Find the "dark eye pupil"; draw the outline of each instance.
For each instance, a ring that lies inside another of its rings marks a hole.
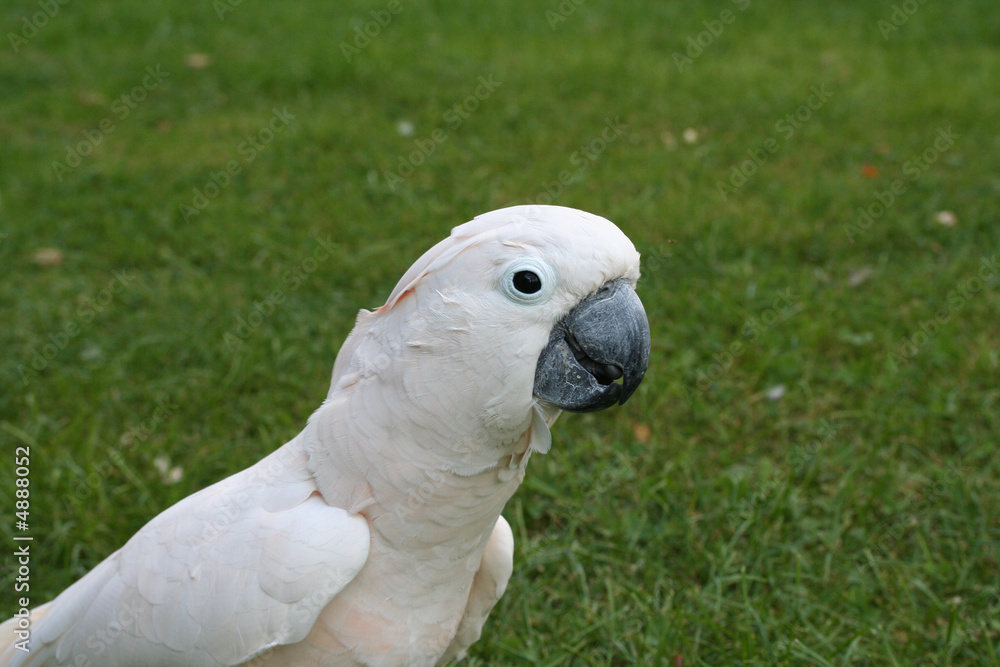
[[[519,271],[513,277],[513,287],[523,294],[533,294],[539,291],[542,287],[541,279],[534,272],[528,271]]]

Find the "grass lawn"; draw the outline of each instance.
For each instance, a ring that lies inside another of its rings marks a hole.
[[[615,220],[644,255],[641,295],[650,318],[654,352],[645,382],[626,407],[598,414],[562,416],[549,455],[533,459],[527,480],[506,510],[517,544],[514,577],[466,665],[1000,665],[1000,80],[1000,16],[993,1],[612,3],[595,0],[477,3],[418,1],[73,3],[4,2],[0,56],[0,425],[3,552],[13,552],[15,535],[32,534],[31,605],[48,600],[117,548],[156,512],[249,464],[294,436],[326,393],[333,360],[359,308],[378,306],[410,263],[454,226],[488,210],[528,201],[578,207]],[[30,446],[30,529],[14,526],[15,447]],[[16,609],[15,567],[4,567],[0,582],[3,617]]]

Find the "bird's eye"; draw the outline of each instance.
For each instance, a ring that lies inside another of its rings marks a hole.
[[[542,282],[538,275],[532,271],[522,270],[514,274],[512,281],[513,287],[519,292],[526,295],[536,294],[542,287]]]
[[[543,302],[550,296],[556,285],[555,274],[549,264],[536,257],[520,257],[506,267],[498,285],[502,293],[510,300],[523,305],[531,305]]]

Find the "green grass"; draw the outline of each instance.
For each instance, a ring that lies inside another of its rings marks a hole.
[[[555,201],[616,220],[645,256],[640,291],[652,325],[653,356],[645,383],[624,409],[560,419],[550,455],[533,460],[526,483],[506,509],[518,544],[513,578],[468,665],[1000,665],[1000,384],[998,272],[976,275],[1000,245],[1000,21],[992,0],[924,4],[885,40],[878,25],[893,13],[892,2],[735,2],[621,4],[588,0],[552,28],[546,13],[559,3],[401,2],[402,10],[348,63],[339,46],[385,2],[240,3],[220,20],[211,4],[68,2],[15,53],[7,36],[0,50],[0,378],[3,508],[14,505],[14,447],[31,445],[32,604],[49,599],[122,544],[143,523],[178,499],[252,463],[294,435],[325,394],[332,362],[358,308],[379,305],[407,266],[453,226],[487,210],[559,194]],[[673,58],[728,8],[733,20],[680,72]],[[766,161],[723,201],[718,187],[751,152],[769,145]],[[18,34],[40,5],[20,0],[3,5],[3,32]],[[481,75],[500,82],[457,127],[448,111],[476,92]],[[435,148],[401,185],[386,182],[418,141]],[[896,182],[902,193],[861,232],[848,228]],[[592,159],[577,158],[615,118],[628,127]],[[128,109],[121,100],[157,65],[167,74]],[[74,169],[53,171],[86,135],[102,137]],[[919,169],[911,165],[949,127],[956,138]],[[13,568],[5,568],[0,584],[4,614],[15,609]],[[262,133],[277,108],[295,116],[278,133]],[[33,259],[40,248],[59,248],[63,263],[46,267]],[[174,484],[153,463],[160,456],[184,473]],[[7,553],[17,532],[7,511],[0,530]],[[830,98],[808,109],[811,89],[825,86]],[[185,64],[193,52],[211,56],[207,68]],[[196,216],[189,211],[198,189],[207,198]],[[934,221],[946,209],[958,217],[953,227]],[[797,109],[806,122],[781,125]],[[240,173],[218,177],[233,160]],[[95,136],[106,118],[114,131]]]

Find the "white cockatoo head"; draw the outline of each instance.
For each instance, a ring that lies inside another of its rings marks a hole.
[[[634,290],[639,274],[639,255],[630,241],[611,221],[582,211],[558,206],[523,205],[492,211],[453,229],[451,235],[430,249],[404,274],[384,305],[372,313],[364,311],[335,363],[331,393],[366,380],[378,381],[384,401],[407,399],[399,414],[429,432],[475,433],[478,444],[506,444],[522,435],[540,411],[549,424],[561,410],[587,412],[624,402],[636,390],[646,371],[650,350],[649,326],[642,304]]]

